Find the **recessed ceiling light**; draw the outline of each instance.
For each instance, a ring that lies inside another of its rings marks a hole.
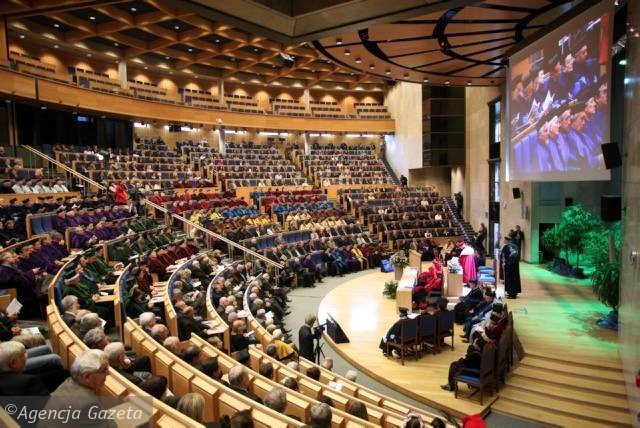
[[[388,68],[385,72],[386,75],[390,75],[391,74],[391,70],[389,69]]]
[[[216,44],[217,43],[220,43],[220,39],[215,39]]]
[[[175,25],[174,28],[175,30],[179,30],[180,28],[180,26],[179,25]]]
[[[130,8],[131,12],[135,12],[138,10],[134,7],[132,7]]]
[[[147,70],[148,68],[148,66],[144,66],[144,69]]]
[[[90,16],[89,19],[92,20],[96,20],[96,17],[94,16]]]
[[[21,34],[19,36],[20,39],[24,39],[25,37],[25,35]]]
[[[114,46],[117,46],[115,47],[119,46],[119,43],[118,42],[114,42]]]
[[[374,70],[375,68],[375,64],[370,64],[369,67],[370,70]]]
[[[53,26],[55,28],[60,28],[60,24],[56,23],[54,23]]]
[[[350,56],[351,54],[350,50],[349,49],[345,49],[344,54],[346,56]]]
[[[428,83],[429,81],[429,79],[428,78],[424,78],[423,81],[424,83]]]
[[[336,45],[340,45],[342,44],[342,40],[341,38],[337,38],[336,41]]]
[[[353,76],[355,74],[352,72],[351,71],[350,76]]]
[[[170,71],[169,74],[172,75],[173,75],[173,71]]]
[[[87,53],[86,55],[87,57],[91,57],[93,55],[91,53]]]
[[[43,110],[46,110],[48,108],[45,106],[41,106],[42,111]]]
[[[473,82],[469,81],[468,80],[467,85],[471,86],[469,85],[472,85],[472,83]]]
[[[53,47],[56,49],[60,48],[59,47],[58,43],[57,45],[56,43]]]
[[[257,52],[260,50],[257,48],[252,49],[255,51],[253,52]]]
[[[188,51],[191,52],[194,50],[192,48],[188,48]]]
[[[449,85],[450,83],[450,81],[448,80],[444,82],[446,84],[444,85]]]
[[[234,61],[235,63],[236,59],[235,57],[231,57],[230,59],[233,63]]]
[[[165,59],[168,60],[171,58],[169,56],[165,56]]]
[[[118,64],[119,64],[119,60],[116,60],[115,63]]]
[[[195,77],[197,80],[199,76],[196,75]]]
[[[355,60],[356,63],[359,64],[362,62],[361,58],[359,57],[358,56]]]

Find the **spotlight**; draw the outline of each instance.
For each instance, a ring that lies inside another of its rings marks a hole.
[[[374,70],[375,68],[375,64],[370,64],[369,67],[370,70]]]
[[[391,70],[389,69],[388,68],[385,72],[386,75],[390,75],[391,74]]]
[[[448,81],[447,79],[444,83],[446,84],[444,85],[449,85],[450,83],[449,79]]]
[[[349,49],[345,49],[344,54],[346,56],[350,56],[351,54],[350,50]]]
[[[361,58],[359,57],[358,56],[355,60],[356,63],[359,64],[362,62]]]
[[[341,38],[337,38],[335,43],[337,44],[335,45],[340,45],[342,44],[342,40]]]
[[[56,23],[53,24],[54,28],[60,28],[60,24]]]
[[[89,19],[93,21],[97,20],[96,19],[96,17],[94,16],[90,16]]]

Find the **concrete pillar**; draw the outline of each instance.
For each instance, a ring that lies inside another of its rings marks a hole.
[[[224,91],[225,93],[224,85],[224,81],[221,79],[219,79],[218,82],[218,95],[220,104],[224,106],[225,105],[226,105],[224,98]]]
[[[128,86],[127,71],[127,65],[126,61],[121,60],[118,64],[118,76],[120,81],[123,88],[127,88]]]
[[[225,133],[224,128],[220,127],[219,125],[216,129],[217,141],[219,154],[220,153],[224,155],[226,153],[225,140]]]
[[[304,105],[306,110],[309,111],[310,111],[310,92],[308,88],[305,88],[304,91],[303,95],[302,102]]]
[[[306,132],[304,132],[301,134],[304,142],[304,153],[305,155],[309,155],[311,152],[311,140],[308,133]]]

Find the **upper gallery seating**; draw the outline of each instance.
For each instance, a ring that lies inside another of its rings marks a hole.
[[[326,187],[332,184],[386,184],[392,182],[391,178],[384,168],[381,161],[376,158],[375,147],[369,146],[349,146],[344,142],[337,148],[331,144],[324,146],[314,143],[309,154],[305,155],[299,151],[295,154],[301,161],[302,166],[305,172],[314,182]]]
[[[312,112],[314,117],[329,118],[347,118],[346,114],[338,104],[337,102],[331,101],[310,101],[310,108]]]
[[[390,119],[390,115],[387,110],[386,106],[374,103],[354,103],[354,107],[356,111],[356,117],[364,119]]]
[[[82,86],[89,89],[122,95],[126,95],[130,96],[134,95],[134,91],[131,89],[122,87],[122,83],[120,80],[111,78],[106,74],[101,73],[76,67],[75,70],[75,75],[78,86]]]
[[[230,111],[234,111],[246,113],[254,113],[265,114],[264,109],[258,106],[258,102],[250,96],[244,95],[232,94],[230,95],[225,95],[225,101]]]
[[[303,117],[307,117],[311,116],[311,114],[305,105],[296,100],[275,98],[276,99],[270,99],[270,102],[273,113],[279,115],[283,115]]]
[[[186,88],[182,89],[183,96],[183,100],[185,104],[195,107],[206,108],[215,108],[219,109],[222,107],[220,101],[219,97],[214,97],[211,93],[207,91]]]
[[[50,79],[65,83],[72,83],[72,79],[70,75],[66,73],[58,73],[56,65],[40,61],[39,59],[22,53],[11,51],[10,54],[10,61],[12,61],[17,70],[24,73],[40,77],[44,77]]]

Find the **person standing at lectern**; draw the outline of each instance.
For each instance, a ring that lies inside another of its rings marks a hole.
[[[298,339],[299,345],[298,347],[300,356],[305,358],[310,361],[314,362],[314,339],[317,337],[313,329],[313,325],[315,324],[316,320],[316,316],[310,313],[305,316],[305,324],[299,328]]]
[[[505,243],[501,251],[500,258],[504,273],[504,277],[505,293],[507,298],[512,299],[516,298],[517,294],[521,292],[521,285],[519,267],[519,255],[518,246],[513,241],[512,237],[508,235],[504,237]]]

